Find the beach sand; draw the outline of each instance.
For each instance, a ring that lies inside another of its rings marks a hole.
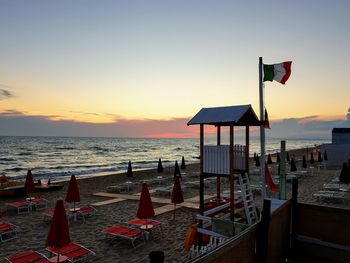
[[[192,208],[182,207],[176,209],[176,216],[174,221],[172,211],[155,216],[154,219],[163,223],[163,237],[154,233],[146,243],[134,249],[129,242],[119,241],[109,238],[101,233],[101,229],[135,218],[138,206],[138,200],[126,200],[95,207],[98,209],[96,217],[89,218],[83,223],[82,219],[75,222],[71,220],[69,224],[71,241],[81,244],[90,249],[97,254],[91,258],[93,262],[149,262],[148,255],[151,251],[159,250],[165,253],[165,262],[187,262],[188,254],[183,247],[184,238],[188,228],[194,220],[197,210]],[[11,222],[19,227],[19,238],[0,244],[0,258],[28,249],[39,251],[44,251],[49,224],[43,220],[42,211],[33,211],[28,214],[17,215],[14,211],[8,211],[0,221]],[[81,196],[80,205],[89,204],[108,200],[112,198],[93,195],[98,192],[106,192],[106,186],[117,185],[126,181],[132,181],[132,190],[129,194],[135,194],[141,191],[141,182],[146,179],[155,178],[160,175],[154,170],[134,171],[134,177],[130,180],[125,174],[115,174],[106,176],[94,177],[78,180]],[[349,203],[335,203],[323,201],[317,201],[313,194],[322,188],[324,184],[339,176],[340,167],[315,170],[314,175],[309,174],[299,180],[299,202],[314,203],[349,208]],[[43,193],[35,193],[35,196],[49,199],[49,210],[53,209],[57,199],[65,197],[68,181],[62,190]],[[199,164],[187,165],[186,170],[182,170],[183,176],[183,182],[198,180]],[[165,168],[161,174],[164,178],[168,178],[162,186],[172,184],[173,168]],[[297,160],[297,166],[300,170],[302,156],[307,150],[300,150],[290,151],[290,157],[294,156]],[[185,199],[199,195],[199,189],[191,188],[189,191],[186,187],[184,194]],[[205,188],[205,194],[214,194],[216,190],[215,183],[211,183],[209,188]],[[250,175],[251,184],[257,184],[262,180],[256,175]],[[291,183],[287,183],[287,196],[291,197]],[[155,209],[166,204],[153,202]],[[2,203],[21,199],[6,199],[2,198]],[[275,174],[277,165],[272,165],[271,169]],[[257,170],[252,161],[250,170]],[[67,209],[73,205],[65,203]],[[158,186],[148,186],[151,190]],[[256,199],[260,199],[259,194]]]

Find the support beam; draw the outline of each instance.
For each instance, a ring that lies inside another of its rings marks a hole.
[[[231,221],[234,221],[234,212],[235,208],[234,199],[234,126],[231,125],[230,128],[230,208],[231,212],[230,213],[230,217]]]
[[[248,174],[249,174],[249,126],[246,126],[246,130],[245,134],[246,138],[245,137],[246,141],[246,145],[245,160],[245,169]]]
[[[203,165],[204,139],[204,125],[202,124],[200,124],[200,205],[199,203],[200,214],[203,215],[204,213],[204,184]],[[199,245],[202,245],[203,237],[203,236],[200,232],[198,235],[198,241]],[[203,222],[204,221],[200,220],[198,226],[199,228],[203,228]]]
[[[217,200],[218,204],[219,204],[221,197],[221,180],[219,174],[217,177]],[[221,126],[217,126],[217,145],[220,145],[221,143]]]

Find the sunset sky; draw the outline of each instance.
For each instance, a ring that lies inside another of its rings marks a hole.
[[[266,82],[265,91],[266,106],[272,123],[271,136],[309,136],[324,137],[330,136],[332,126],[349,126],[350,87],[348,82],[350,54],[350,2],[341,0],[329,1],[207,1],[203,0],[143,1],[100,1],[0,0],[0,135],[126,136],[149,137],[197,137],[196,128],[188,128],[185,123],[202,107],[252,104],[255,111],[259,113],[258,80],[258,57],[262,56],[265,63],[270,64],[292,60],[292,74],[285,86],[275,82]]]

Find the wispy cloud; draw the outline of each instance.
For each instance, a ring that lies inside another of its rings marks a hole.
[[[14,94],[9,90],[12,89],[8,86],[1,84],[0,85],[0,100],[2,100],[12,98],[14,97]]]
[[[199,125],[187,126],[190,117],[178,118],[171,118],[166,120],[148,119],[127,119],[117,115],[112,115],[117,118],[112,123],[94,123],[82,122],[74,120],[66,120],[58,118],[60,116],[51,116],[29,115],[14,109],[9,109],[0,113],[0,135],[17,135],[40,136],[95,136],[126,137],[171,137],[186,138],[199,136]],[[294,118],[272,121],[270,123],[271,129],[266,131],[267,136],[277,138],[330,138],[332,128],[337,127],[350,127],[349,113],[341,119],[329,120],[325,120],[320,116],[308,116],[301,118]],[[215,136],[216,132],[215,127],[209,126],[205,128],[206,136]],[[251,136],[259,136],[259,129],[252,128]],[[235,136],[240,136],[238,131]],[[239,127],[234,130],[239,131]]]

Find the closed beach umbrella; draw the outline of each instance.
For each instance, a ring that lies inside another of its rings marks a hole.
[[[131,161],[129,161],[127,171],[127,177],[133,177],[133,175]]]
[[[312,151],[311,153],[310,160],[310,164],[314,164],[315,160],[314,159]]]
[[[146,219],[154,216],[155,214],[152,203],[150,194],[146,183],[143,183],[140,197],[139,201],[139,205],[136,216],[141,219]]]
[[[182,158],[181,167],[179,168],[183,169],[186,169],[185,160],[183,155]]]
[[[254,152],[253,159],[255,162],[256,160],[256,156],[257,158],[256,152]]]
[[[281,159],[280,161],[280,156],[278,152],[277,152],[276,156],[277,154],[277,162],[280,163]]]
[[[321,162],[323,161],[320,150],[318,153],[318,160],[316,161]]]
[[[302,166],[302,168],[307,168],[307,164],[305,155],[303,155]]]
[[[177,161],[175,161],[174,177],[174,180],[177,176],[181,178],[182,178],[181,175],[180,169]]]
[[[80,202],[80,193],[78,184],[76,179],[74,175],[72,175],[69,183],[67,193],[65,199],[65,201],[70,203],[73,202],[74,204],[74,210],[75,208],[75,202]]]
[[[258,154],[256,155],[256,159],[255,163],[256,167],[259,167],[260,165],[260,159]]]
[[[70,244],[70,237],[68,223],[64,206],[63,200],[57,200],[53,216],[47,236],[45,246],[57,248],[62,248]],[[59,262],[59,253],[58,255],[57,262]]]
[[[289,152],[287,152],[287,156],[286,159],[287,157],[287,162],[291,161],[290,160]]]
[[[347,183],[347,174],[348,166],[346,162],[344,162],[339,176],[339,181],[343,183]]]
[[[183,194],[182,191],[180,181],[178,176],[176,176],[174,182],[173,188],[171,196],[171,203],[175,204],[174,205],[174,218],[175,220],[175,216],[176,204],[180,204],[180,203],[184,202]]]
[[[24,186],[25,192],[29,194],[34,192],[35,190],[35,188],[33,178],[31,171],[32,170],[28,170],[27,173],[25,182]]]
[[[324,158],[323,158],[326,162],[328,160],[327,151],[325,149],[324,154]]]
[[[290,171],[294,172],[297,171],[297,170],[294,159],[292,156],[290,166]]]
[[[268,154],[268,158],[267,162],[268,164],[272,164],[272,162],[273,164],[272,159],[270,154]]]
[[[163,172],[163,168],[161,158],[159,158],[157,170],[158,173],[162,173]]]

